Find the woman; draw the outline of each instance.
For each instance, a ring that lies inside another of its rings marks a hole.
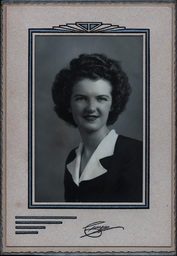
[[[66,161],[64,184],[65,186],[65,198],[66,202],[142,202],[142,142],[119,135],[113,130],[109,131],[109,125],[113,124],[124,109],[129,97],[131,90],[126,74],[122,70],[120,64],[116,61],[108,58],[104,55],[100,54],[82,54],[77,58],[72,60],[69,67],[60,71],[56,76],[52,90],[53,100],[55,104],[55,111],[59,117],[75,127],[78,127],[82,140],[78,148],[71,151]]]

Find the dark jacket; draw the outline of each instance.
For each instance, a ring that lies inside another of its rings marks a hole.
[[[142,202],[142,178],[143,170],[142,161],[143,157],[142,150],[142,142],[129,138],[119,135],[115,145],[114,155],[108,157],[100,159],[100,162],[107,171],[106,173],[102,175],[91,180],[81,182],[78,187],[73,181],[72,177],[66,166],[65,173],[64,183],[65,187],[65,198],[66,202]],[[66,165],[74,160],[76,156],[75,151],[76,150],[72,150],[69,155],[66,161]]]

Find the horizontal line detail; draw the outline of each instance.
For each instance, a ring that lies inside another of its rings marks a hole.
[[[38,231],[16,231],[15,234],[38,234]]]
[[[15,216],[15,219],[77,219],[77,217],[75,216]]]
[[[62,222],[60,221],[17,221],[14,223],[19,224],[62,224]]]
[[[19,229],[46,229],[46,227],[44,226],[17,226],[14,228]]]

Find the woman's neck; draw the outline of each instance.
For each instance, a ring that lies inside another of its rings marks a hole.
[[[84,153],[88,155],[88,154],[91,155],[95,150],[102,140],[106,137],[109,132],[109,129],[106,127],[104,127],[104,129],[92,132],[86,132],[80,131],[81,135],[84,145]]]
[[[80,171],[80,175],[81,175],[84,169],[90,158],[94,152],[97,147],[100,143],[107,135],[109,133],[109,129],[106,127],[105,126],[102,130],[94,131],[95,132],[90,132],[80,131],[81,136],[83,141],[84,146],[83,148],[81,162]]]

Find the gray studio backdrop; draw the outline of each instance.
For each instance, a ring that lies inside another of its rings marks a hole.
[[[101,36],[97,35],[67,36],[59,35],[57,36],[47,35],[36,36],[35,51],[35,196],[36,202],[64,202],[64,184],[63,186],[65,159],[70,151],[80,143],[80,137],[77,128],[73,128],[58,118],[53,109],[54,105],[52,101],[51,90],[53,81],[57,72],[68,65],[71,59],[77,57],[82,53],[103,53],[109,57],[120,61],[123,69],[127,74],[132,88],[132,93],[125,110],[121,115],[116,123],[112,127],[120,134],[137,139],[142,140],[143,128],[143,40],[142,36],[124,36],[120,35],[114,36]]]

